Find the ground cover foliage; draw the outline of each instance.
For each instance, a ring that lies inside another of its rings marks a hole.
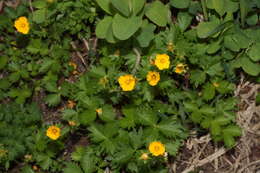
[[[234,94],[236,84],[239,80],[238,73],[245,73],[251,81],[259,82],[260,64],[260,41],[259,16],[260,2],[256,0],[203,0],[199,1],[185,0],[94,0],[44,0],[22,1],[15,7],[7,0],[1,1],[0,16],[0,126],[0,171],[7,172],[15,168],[23,173],[42,172],[88,173],[109,171],[116,172],[168,172],[168,165],[174,160],[187,137],[195,130],[198,136],[209,132],[213,140],[228,148],[233,147],[242,130],[235,122],[238,101]],[[52,111],[40,110],[43,103],[46,110],[57,110],[59,117],[46,121],[46,114],[52,118]],[[40,93],[44,93],[42,99],[35,99]],[[67,148],[72,148],[66,156]],[[81,139],[87,140],[79,145]]]

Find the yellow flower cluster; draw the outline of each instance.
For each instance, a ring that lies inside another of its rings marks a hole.
[[[27,18],[23,16],[15,20],[14,25],[18,32],[22,33],[23,34],[28,34],[30,29],[29,23]]]
[[[46,133],[46,137],[47,135],[50,139],[54,140],[57,140],[61,135],[61,131],[59,127],[55,126],[51,126],[47,129]]]

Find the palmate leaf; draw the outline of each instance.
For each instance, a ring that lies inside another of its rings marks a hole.
[[[135,117],[136,115],[136,110],[137,112],[136,108],[132,107],[123,107],[122,111],[125,117],[120,120],[120,126],[123,128],[127,128],[129,129],[135,127],[136,123]]]
[[[185,132],[184,128],[180,125],[181,124],[172,119],[168,119],[168,118],[162,121],[156,126],[159,131],[163,134],[168,137],[173,137],[173,138],[177,137],[184,138],[188,135]]]
[[[116,143],[113,137],[118,133],[117,131],[118,129],[117,124],[113,123],[114,124],[109,124],[103,125],[105,126],[95,124],[89,127],[88,129],[91,133],[90,134],[91,140],[96,143],[100,143],[99,144],[101,150],[105,150],[107,152],[112,153],[115,151],[116,147]]]
[[[63,169],[63,172],[65,173],[83,173],[83,172],[80,167],[76,164],[71,162],[70,162],[68,163],[67,164],[65,169]]]

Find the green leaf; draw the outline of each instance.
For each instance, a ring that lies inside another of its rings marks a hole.
[[[257,24],[259,20],[259,18],[257,14],[254,14],[248,17],[247,18],[246,20],[247,24],[252,26]]]
[[[167,143],[165,144],[166,150],[170,155],[175,156],[176,156],[179,149],[181,145],[180,141],[178,140],[174,141],[170,142],[172,143]]]
[[[8,57],[4,56],[1,56],[0,59],[0,70],[4,68],[8,61]]]
[[[96,118],[96,112],[93,110],[87,110],[79,114],[79,122],[84,125],[86,125],[92,123]]]
[[[238,136],[241,136],[242,134],[241,128],[235,125],[231,125],[223,129],[223,133],[225,134],[229,133],[228,134],[236,137]]]
[[[32,6],[33,4],[33,7],[37,8],[41,9],[39,8],[43,8],[47,7],[47,1],[41,0],[35,0],[37,1],[33,1]]]
[[[141,27],[140,33],[139,36],[138,34],[136,38],[141,47],[148,47],[150,42],[154,39],[154,31],[156,28],[156,26],[152,24],[147,22],[144,26]]]
[[[260,61],[260,43],[257,43],[253,45],[247,53],[248,55],[251,59],[251,60],[256,61],[254,62]]]
[[[45,101],[49,106],[55,106],[59,104],[61,100],[61,98],[60,94],[50,94],[46,96]]]
[[[220,135],[221,131],[220,125],[216,124],[218,123],[211,122],[210,131],[213,136]]]
[[[177,20],[180,28],[183,33],[190,25],[192,20],[192,16],[191,16],[187,13],[183,12],[179,12],[177,16]]]
[[[136,109],[131,107],[123,107],[122,111],[125,116],[125,117],[120,120],[120,126],[123,128],[127,128],[129,129],[135,127],[135,121]]]
[[[161,121],[156,127],[158,128],[161,133],[168,137],[173,137],[180,136],[184,135],[184,132],[182,126],[174,121],[175,120],[168,119]]]
[[[225,5],[225,0],[212,0],[213,6],[214,8],[220,16],[223,16],[225,13],[226,12],[225,9],[226,5],[225,7],[226,3]]]
[[[209,46],[207,50],[207,53],[210,54],[215,54],[221,47],[220,43],[217,41],[218,42],[214,42],[210,44],[209,45]]]
[[[45,21],[46,15],[46,9],[41,9],[37,10],[32,13],[33,15],[33,21],[38,24],[43,23]]]
[[[168,17],[168,8],[160,1],[154,1],[153,3],[147,6],[147,11],[145,13],[146,16],[153,22],[159,26],[163,27],[167,25]]]
[[[197,34],[199,38],[205,38],[209,37],[214,30],[219,26],[219,21],[217,20],[212,20],[214,21],[207,22],[203,22],[199,23],[199,25],[197,27]]]
[[[196,123],[200,123],[203,117],[203,116],[200,112],[194,111],[196,112],[192,112],[191,116],[191,120]]]
[[[129,4],[130,6],[130,0],[110,0],[113,6],[122,14],[127,17],[130,15],[130,9]]]
[[[112,20],[113,18],[109,16],[104,17],[101,21],[100,20],[96,27],[96,32],[95,30],[97,37],[102,39],[106,38],[108,32],[110,31],[108,31],[110,28],[111,23],[112,25]]]
[[[171,0],[170,3],[173,7],[178,8],[188,8],[190,3],[190,0]]]
[[[241,65],[243,70],[247,73],[253,76],[258,76],[258,75],[260,72],[260,65],[256,63],[253,63],[246,55],[245,57],[241,58]]]
[[[41,73],[45,73],[46,72],[51,68],[52,64],[54,64],[55,61],[54,60],[45,58],[39,69],[40,74]]]
[[[205,100],[210,100],[214,98],[215,94],[215,88],[211,83],[207,83],[203,88],[203,95],[202,95]]]
[[[191,71],[191,79],[190,77],[191,83],[192,83],[196,86],[194,87],[198,87],[198,85],[204,83],[204,82],[206,79],[206,75],[204,71],[198,70],[195,70]]]
[[[22,172],[20,173],[35,173],[31,168],[31,167],[27,165],[28,166],[24,166],[22,169]]]
[[[80,167],[76,164],[71,162],[70,162],[66,164],[66,168],[63,169],[63,173],[83,173],[83,172]]]
[[[153,126],[157,123],[158,119],[158,117],[157,117],[155,112],[153,110],[147,109],[143,108],[145,109],[139,110],[141,111],[137,113],[139,117],[139,119],[138,119],[140,124],[146,125]]]
[[[81,160],[81,163],[80,161],[83,170],[84,170],[85,173],[91,173],[95,172],[96,168],[95,162],[93,158],[88,154],[85,154]]]
[[[106,105],[102,107],[102,113],[99,117],[100,119],[106,122],[110,122],[115,120],[116,115],[114,110],[112,106],[113,105]]]
[[[131,0],[132,4],[132,11],[133,15],[137,15],[143,8],[145,4],[146,0]]]
[[[113,19],[112,25],[113,31],[114,36],[120,40],[126,40],[132,36],[140,27],[142,23],[142,19],[140,17],[136,17],[126,18],[118,14],[116,14]]]
[[[96,0],[97,3],[103,10],[109,14],[112,14],[111,5],[110,0]]]
[[[231,35],[228,36],[225,36],[224,39],[224,46],[229,49],[235,52],[238,52],[240,49],[239,41],[238,43],[235,38]]]

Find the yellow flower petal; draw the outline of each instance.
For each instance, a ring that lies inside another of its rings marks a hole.
[[[149,151],[151,152],[153,156],[157,156],[161,155],[163,156],[165,152],[165,147],[163,143],[162,145],[162,143],[158,141],[153,141],[155,142],[150,143],[149,147]]]
[[[149,71],[146,77],[147,80],[150,85],[153,86],[157,85],[157,84],[160,80],[160,73],[151,71]]]
[[[51,126],[47,129],[46,133],[46,137],[47,135],[50,139],[55,140],[57,140],[60,136],[61,134],[60,133],[61,131],[59,127],[55,126]]]
[[[124,76],[120,76],[118,79],[118,83],[119,81],[120,87],[121,87],[123,91],[131,91],[135,88],[136,82],[136,80],[133,75],[122,75]]]
[[[28,34],[30,29],[29,23],[26,17],[22,16],[23,17],[19,17],[16,21],[15,19],[14,25],[18,32],[19,32],[23,34]]]
[[[166,54],[158,54],[156,55],[155,64],[158,68],[160,70],[168,69],[170,66],[170,57]]]

